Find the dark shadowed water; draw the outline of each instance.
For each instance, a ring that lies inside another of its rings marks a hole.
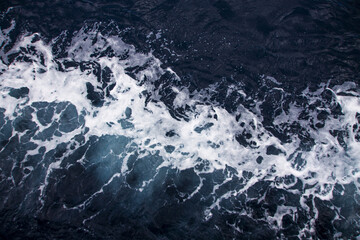
[[[1,1],[0,9],[0,239],[359,239],[360,230],[360,2],[356,0],[270,1],[224,0],[54,1]]]

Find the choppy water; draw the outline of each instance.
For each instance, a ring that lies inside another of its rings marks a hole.
[[[360,110],[359,63],[360,4],[354,1],[279,1],[270,3],[258,1],[166,1],[64,1],[6,2],[1,5],[0,66],[0,237],[6,239],[288,239],[356,239],[360,233]]]

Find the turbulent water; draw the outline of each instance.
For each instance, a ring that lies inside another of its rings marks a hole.
[[[0,239],[358,239],[360,235],[360,8],[359,1],[187,1],[183,0],[147,1],[62,1],[4,2],[0,6]]]

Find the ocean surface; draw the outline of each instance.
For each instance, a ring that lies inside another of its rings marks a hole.
[[[162,240],[205,239],[360,239],[360,1],[356,0],[144,0],[77,0],[62,0],[8,1],[0,2],[0,239],[145,239]]]

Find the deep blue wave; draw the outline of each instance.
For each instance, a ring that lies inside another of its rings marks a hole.
[[[360,3],[354,0],[340,1],[237,1],[229,0],[185,1],[181,0],[117,1],[3,1],[0,5],[0,95],[0,238],[6,239],[357,239],[360,234],[360,74]]]

